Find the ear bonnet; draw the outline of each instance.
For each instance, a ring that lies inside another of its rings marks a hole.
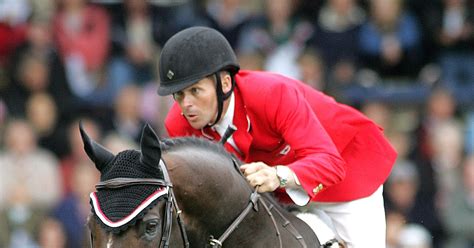
[[[163,173],[160,167],[161,155],[160,142],[150,126],[146,125],[142,131],[141,144],[141,151],[131,150],[126,150],[115,155],[102,146],[91,139],[90,139],[80,124],[80,131],[86,153],[93,162],[101,174],[100,178],[101,182],[96,186],[97,191],[90,194],[92,210],[103,225],[106,230],[117,233],[126,229],[130,226],[135,224],[136,220],[140,219],[152,208],[158,203],[158,199],[163,196],[168,197],[168,188],[164,186],[145,182],[149,179],[163,179]],[[122,183],[128,180],[141,181],[145,183]]]

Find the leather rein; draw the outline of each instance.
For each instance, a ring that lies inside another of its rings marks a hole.
[[[280,217],[283,221],[282,226],[288,231],[297,239],[301,246],[301,247],[306,248],[307,246],[302,236],[290,221],[272,204],[267,205],[267,203],[261,196],[258,192],[258,185],[251,193],[248,205],[246,207],[217,240],[211,235],[209,238],[209,245],[213,248],[221,248],[223,245],[223,243],[245,218],[249,214],[251,209],[258,212],[258,201],[263,206],[267,214],[271,219],[273,224],[276,231],[276,235],[279,241],[279,247],[282,248],[282,244],[281,235],[279,230],[278,225],[272,212],[273,209]],[[235,168],[240,174],[244,177],[244,176],[240,170],[237,161],[233,158],[232,160]]]
[[[211,235],[209,238],[209,245],[213,248],[222,248],[223,243],[238,226],[245,218],[250,212],[252,208],[256,211],[258,211],[258,202],[260,202],[265,209],[267,214],[271,219],[276,231],[276,235],[279,241],[279,247],[282,248],[282,242],[281,237],[277,223],[271,211],[273,208],[283,221],[283,227],[289,231],[299,242],[303,248],[306,248],[307,246],[302,236],[288,219],[276,208],[275,209],[273,204],[268,205],[258,192],[258,185],[252,192],[250,196],[249,202],[247,206],[231,224],[217,240]],[[223,146],[232,135],[237,129],[233,124],[228,126],[219,143]],[[240,171],[239,164],[233,156],[232,160],[234,167],[241,176],[245,178],[244,174]]]

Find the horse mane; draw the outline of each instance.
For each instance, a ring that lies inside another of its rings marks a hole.
[[[189,136],[191,137],[187,137],[167,138],[161,140],[161,148],[163,152],[167,152],[171,151],[175,149],[186,147],[201,148],[211,152],[213,152],[223,156],[229,159],[233,159],[237,162],[239,166],[242,162],[224,148],[224,146],[219,143],[215,142],[199,137],[193,136]]]

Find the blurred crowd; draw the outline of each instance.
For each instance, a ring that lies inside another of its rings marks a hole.
[[[150,123],[162,137],[166,137],[163,120],[173,100],[157,95],[157,63],[160,49],[167,39],[179,30],[197,25],[214,27],[223,33],[234,48],[243,69],[274,71],[298,79],[362,111],[381,126],[400,155],[384,188],[387,220],[387,248],[428,247],[474,248],[474,91],[474,0],[323,0],[319,1],[307,0],[125,0],[121,1],[53,0],[2,0],[0,4],[0,247],[83,247],[88,240],[85,223],[90,210],[88,195],[100,177],[84,152],[78,129],[80,119],[91,137],[115,152],[136,147],[143,123]]]

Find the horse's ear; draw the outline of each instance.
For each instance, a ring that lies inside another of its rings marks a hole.
[[[150,127],[147,123],[143,129],[141,139],[141,161],[146,164],[160,168],[159,167],[159,162],[161,158],[161,150],[160,143],[159,139],[156,134],[151,127]]]
[[[99,144],[98,144],[88,136],[83,127],[82,122],[79,123],[80,134],[84,144],[84,148],[88,156],[95,164],[96,168],[100,171],[112,160],[113,160],[115,156],[105,148]]]

